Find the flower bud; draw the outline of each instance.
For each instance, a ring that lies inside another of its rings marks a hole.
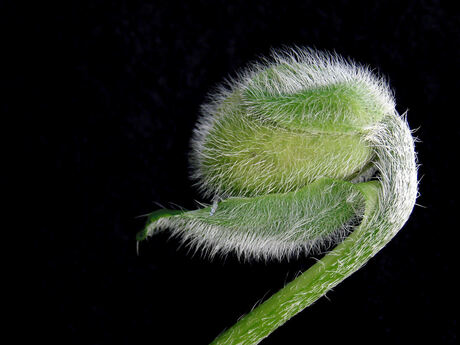
[[[213,344],[256,344],[297,313],[311,304],[361,267],[393,238],[407,220],[414,206],[417,194],[417,168],[413,137],[404,117],[397,114],[388,84],[365,68],[335,56],[310,50],[292,50],[286,53],[274,53],[272,59],[252,66],[211,97],[211,102],[203,107],[203,113],[194,133],[191,157],[193,176],[206,196],[214,196],[213,204],[194,211],[161,210],[151,214],[138,240],[167,229],[186,243],[211,257],[232,252],[241,258],[282,259],[325,248],[331,244],[340,243],[304,273],[216,338]]]
[[[200,248],[211,256],[233,252],[244,258],[280,259],[314,251],[342,240],[361,220],[370,198],[366,194],[366,190],[377,185],[379,205],[375,221],[384,220],[393,226],[371,225],[369,232],[379,228],[385,230],[372,235],[376,242],[384,243],[404,224],[413,206],[416,190],[415,154],[410,130],[396,111],[392,94],[387,83],[364,68],[337,56],[310,50],[292,50],[284,53],[274,53],[271,59],[259,64],[254,64],[211,96],[211,101],[204,106],[192,140],[191,160],[194,178],[204,195],[213,197],[213,204],[194,211],[179,211],[165,210],[151,215],[139,239],[167,229],[195,248]],[[378,181],[367,182],[378,171]],[[379,246],[368,245],[367,254]]]
[[[219,94],[211,96],[212,101],[203,108],[203,114],[196,129],[192,144],[191,159],[194,177],[202,192],[207,195],[234,196],[252,196],[295,191],[323,177],[350,181],[367,169],[373,157],[373,151],[365,141],[368,130],[387,114],[394,113],[394,102],[390,91],[384,82],[364,68],[337,57],[310,51],[299,51],[289,54],[275,55],[272,60],[263,65],[250,66],[236,81],[230,82],[227,88],[221,88]]]

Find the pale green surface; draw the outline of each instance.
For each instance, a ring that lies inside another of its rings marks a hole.
[[[239,103],[237,95],[233,95],[234,100],[223,107],[224,115],[218,115],[215,123],[205,140],[200,167],[201,173],[206,184],[227,194],[250,196],[292,191],[302,187],[322,177],[327,177],[335,179],[350,180],[360,172],[369,162],[373,156],[372,150],[365,144],[362,133],[312,132],[307,128],[284,128],[278,124],[261,121],[256,117],[244,113],[244,106]]]

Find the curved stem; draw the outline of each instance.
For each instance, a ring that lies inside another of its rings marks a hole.
[[[232,327],[217,337],[212,344],[242,344],[257,344],[293,316],[314,302],[335,286],[361,267],[390,241],[402,227],[407,220],[415,203],[417,192],[417,181],[416,160],[413,140],[410,130],[402,118],[397,114],[392,114],[382,121],[379,126],[367,139],[374,149],[379,160],[375,163],[380,173],[380,181],[361,183],[355,185],[365,197],[365,213],[361,224],[340,244],[309,269],[243,318]]]
[[[257,344],[285,322],[318,299],[353,272],[359,269],[368,259],[368,255],[363,255],[359,252],[361,247],[360,243],[364,237],[371,235],[372,231],[367,225],[369,219],[371,219],[376,210],[379,182],[368,182],[357,185],[365,197],[366,209],[362,224],[343,242],[308,270],[287,285],[266,301],[254,309],[237,323],[214,340],[211,344]],[[353,256],[353,265],[348,265],[346,271],[340,268],[344,265],[343,258]]]

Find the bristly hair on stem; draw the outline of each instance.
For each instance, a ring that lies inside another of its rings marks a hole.
[[[151,214],[144,230],[138,235],[140,240],[166,229],[188,245],[210,257],[235,252],[240,259],[279,260],[318,252],[335,245],[322,259],[276,294],[253,310],[215,340],[213,344],[256,344],[297,313],[308,306],[361,267],[390,241],[407,221],[417,199],[417,161],[412,134],[406,120],[406,114],[400,115],[395,108],[394,96],[385,78],[376,75],[368,68],[334,54],[308,49],[295,48],[272,52],[270,57],[252,64],[213,92],[204,106],[192,138],[190,158],[193,178],[205,198],[212,198],[212,204],[193,211],[160,210]]]

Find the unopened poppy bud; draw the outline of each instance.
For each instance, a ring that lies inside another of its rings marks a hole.
[[[198,186],[207,195],[240,196],[252,196],[293,191],[324,177],[349,181],[364,172],[375,154],[366,139],[369,129],[386,115],[394,112],[394,102],[390,91],[384,82],[365,69],[336,57],[309,51],[293,54],[276,55],[267,65],[254,65],[249,68],[235,81],[212,97],[212,101],[203,108],[203,113],[195,132],[191,157],[194,172],[193,177],[198,180]]]
[[[365,68],[334,55],[308,50],[296,49],[272,55],[271,59],[251,66],[212,95],[209,103],[205,105],[193,136],[191,158],[193,176],[204,195],[212,198],[212,205],[193,211],[161,210],[151,214],[144,230],[138,237],[139,241],[162,230],[169,230],[188,244],[211,256],[233,252],[242,258],[279,259],[295,256],[338,243],[336,247],[305,272],[216,338],[212,344],[256,344],[297,313],[308,306],[361,267],[388,243],[402,227],[411,213],[417,194],[417,169],[413,138],[404,116],[398,115],[388,83]]]

